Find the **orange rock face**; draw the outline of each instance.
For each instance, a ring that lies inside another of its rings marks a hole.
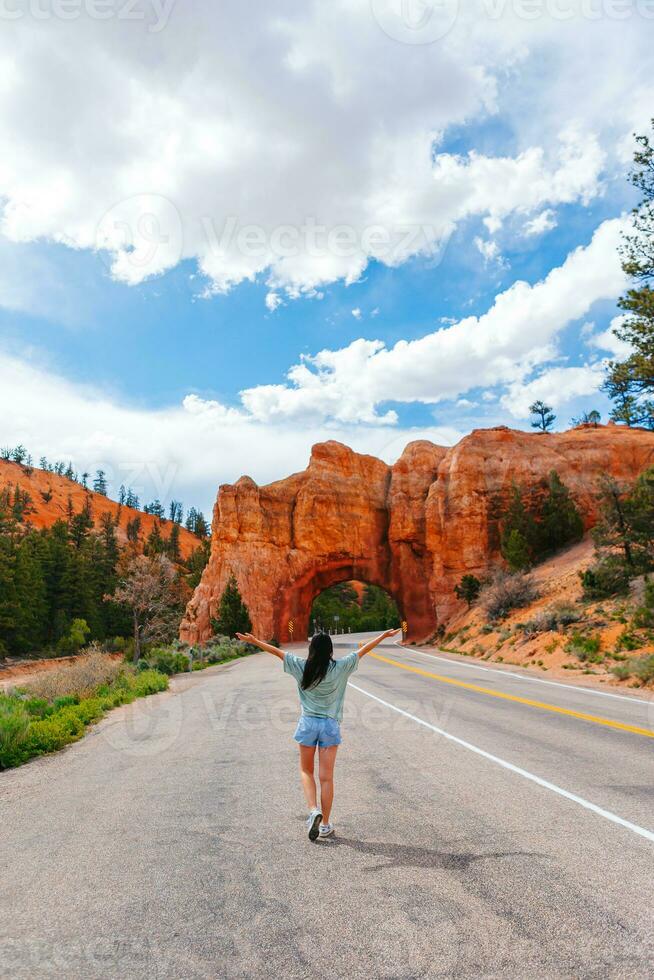
[[[498,516],[515,483],[531,487],[556,470],[571,491],[588,527],[595,522],[597,482],[605,472],[629,482],[654,462],[654,432],[611,426],[581,427],[562,434],[533,434],[501,428],[475,431],[449,450],[424,441],[411,443],[392,468],[374,457],[361,455],[334,441],[315,446],[306,471],[261,488],[248,477],[220,488],[214,511],[211,559],[188,607],[180,636],[190,642],[201,642],[212,636],[211,622],[230,574],[234,574],[258,635],[287,642],[293,622],[293,639],[306,639],[312,602],[323,589],[342,581],[358,580],[381,586],[394,597],[414,639],[426,638],[460,606],[452,589],[465,572],[484,576],[499,560]]]
[[[90,490],[86,490],[79,484],[58,475],[35,468],[30,468],[8,461],[0,460],[0,489],[19,487],[30,494],[32,505],[27,520],[32,527],[39,529],[51,527],[58,520],[67,520],[69,498],[75,513],[81,512],[88,501],[95,527],[99,529],[101,516],[108,512],[117,521],[116,534],[119,544],[127,544],[127,523],[138,517],[141,522],[141,544],[153,529],[157,519],[138,510],[119,505],[116,501]],[[180,526],[180,554],[187,559],[200,544],[199,538]],[[161,532],[164,539],[170,535],[170,522],[161,521]]]

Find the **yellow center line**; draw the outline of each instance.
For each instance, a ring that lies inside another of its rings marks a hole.
[[[497,691],[467,682],[441,675],[376,654],[372,653],[368,655],[377,660],[416,674],[434,679],[447,684],[493,697],[568,716],[615,729],[654,738],[654,731],[561,707],[555,705]]]

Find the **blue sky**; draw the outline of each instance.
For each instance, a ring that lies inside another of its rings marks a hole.
[[[623,285],[616,247],[634,197],[626,178],[635,130],[644,131],[652,108],[651,58],[640,20],[577,22],[575,33],[552,17],[533,25],[511,7],[501,24],[467,10],[438,42],[409,44],[387,34],[397,7],[389,0],[384,31],[373,15],[380,5],[311,3],[300,15],[291,3],[264,5],[246,33],[238,4],[171,6],[170,21],[154,34],[144,21],[15,21],[0,42],[0,134],[10,150],[0,169],[0,356],[4,378],[0,443],[25,442],[35,454],[70,458],[81,468],[106,467],[114,484],[132,481],[143,496],[174,496],[209,509],[218,484],[247,472],[263,482],[306,466],[311,442],[334,437],[393,462],[413,437],[452,444],[473,427],[502,423],[528,429],[528,403],[540,396],[553,403],[561,429],[584,409],[609,407],[597,390],[603,360],[619,352],[609,333]],[[308,220],[353,234],[347,255],[329,244],[313,250],[302,229]],[[257,252],[221,235],[231,221],[236,229],[256,228],[263,244]],[[275,235],[288,225],[297,234],[289,254],[278,248]],[[389,237],[382,246],[367,237],[373,226]],[[243,44],[232,58],[228,25]],[[67,54],[51,54],[63,39]]]

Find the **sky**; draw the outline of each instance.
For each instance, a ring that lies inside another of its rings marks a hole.
[[[175,498],[210,512],[218,485],[248,474],[262,484],[305,468],[313,443],[334,438],[393,463],[414,438],[452,445],[474,428],[503,424],[529,430],[529,405],[539,397],[554,407],[557,430],[591,408],[608,415],[609,405],[599,390],[606,360],[625,352],[612,333],[625,283],[617,250],[636,198],[627,178],[637,132],[645,132],[654,113],[653,0],[315,0],[241,3],[236,0],[13,0],[0,8],[0,236],[0,445],[25,444],[35,457],[70,460],[79,471],[107,470],[114,494],[121,483],[134,487],[143,500]]]

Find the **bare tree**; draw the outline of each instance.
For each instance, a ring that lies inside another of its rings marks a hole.
[[[165,556],[159,555],[148,557],[141,555],[132,560],[113,594],[105,598],[130,609],[132,614],[134,642],[134,664],[139,660],[143,642],[165,642],[173,638],[181,617],[181,611],[184,600],[184,584],[180,580],[174,565]]]

